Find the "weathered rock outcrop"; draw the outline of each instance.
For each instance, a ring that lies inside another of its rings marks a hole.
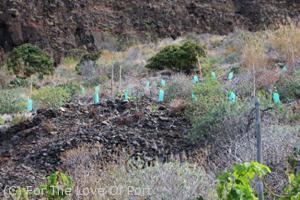
[[[97,49],[113,47],[108,40],[112,40],[117,43],[129,37],[141,39],[145,39],[150,36],[159,37],[176,37],[188,32],[194,32],[201,33],[205,32],[225,34],[234,30],[235,27],[241,27],[252,30],[260,29],[286,21],[288,17],[299,20],[300,4],[298,0],[175,0],[177,1],[163,0],[159,1],[153,0],[144,1],[138,0],[59,0],[1,0],[0,5],[0,55],[10,50],[14,47],[22,43],[28,42],[36,44],[50,52],[54,56],[56,61],[59,61],[60,56],[75,48],[84,48],[91,51]],[[117,35],[118,40],[111,38],[116,38]]]

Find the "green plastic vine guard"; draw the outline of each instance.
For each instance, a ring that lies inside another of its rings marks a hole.
[[[272,96],[273,98],[274,103],[276,104],[280,104],[281,103],[280,98],[280,96],[278,92],[274,92]]]
[[[197,101],[197,97],[194,91],[192,93],[192,100],[193,102]]]
[[[99,104],[100,103],[100,99],[99,95],[100,91],[100,86],[96,86],[95,88],[94,99],[94,104]]]
[[[218,79],[216,77],[216,73],[215,72],[211,72],[211,78],[214,80]]]
[[[129,101],[129,93],[127,88],[124,92],[124,101]]]
[[[281,70],[282,73],[286,73],[288,70],[286,66],[284,66]]]
[[[85,96],[86,92],[85,88],[82,86],[80,88],[80,92],[82,96]]]
[[[165,87],[166,86],[166,82],[163,78],[161,81],[161,87]]]
[[[27,110],[28,112],[32,112],[33,108],[33,103],[32,99],[29,98],[27,101]]]
[[[196,75],[194,75],[193,80],[193,84],[195,84],[199,83],[199,77]]]
[[[234,76],[234,72],[230,72],[228,75],[228,80],[231,80],[229,81],[233,80]]]
[[[146,83],[146,88],[149,89],[150,89],[150,83],[149,79]]]
[[[164,90],[160,89],[159,92],[159,97],[158,102],[162,103],[163,101],[164,103]]]
[[[229,97],[230,104],[235,104],[236,100],[236,94],[234,92],[230,92]]]

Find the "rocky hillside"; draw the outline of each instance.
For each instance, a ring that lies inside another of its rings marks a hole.
[[[168,0],[163,0],[159,1],[153,0],[142,1],[138,0],[107,0],[103,1],[95,0],[46,0],[42,1],[38,0],[1,0],[0,5],[0,59],[4,53],[10,50],[15,46],[25,42],[35,43],[36,44],[52,53],[58,63],[60,57],[71,49],[80,48],[84,48],[91,50],[106,48],[115,48],[112,39],[117,43],[129,38],[137,38],[141,40],[156,37],[176,37],[188,32],[194,32],[201,33],[205,32],[225,34],[234,30],[235,27],[241,27],[251,30],[256,30],[275,25],[281,22],[286,22],[289,17],[293,19],[299,19],[300,7],[298,0],[178,0],[174,1]]]

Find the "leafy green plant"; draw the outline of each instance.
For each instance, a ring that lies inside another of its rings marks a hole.
[[[279,199],[281,200],[299,200],[300,198],[300,174],[296,175],[294,174],[290,174],[289,177],[289,181],[288,185],[285,190],[285,194]]]
[[[67,199],[70,197],[73,187],[73,182],[71,178],[63,173],[58,171],[54,173],[47,177],[47,183],[43,185],[42,185],[37,189],[40,191],[42,191],[42,194],[47,197],[48,200],[62,200]]]
[[[27,190],[25,189],[27,188],[21,188],[17,189],[13,194],[11,194],[12,199],[15,200],[29,200],[29,194]]]
[[[23,45],[16,47],[9,55],[7,61],[7,66],[9,70],[19,77],[26,78],[27,78],[34,74],[38,74],[42,76],[45,75],[49,75],[53,73],[54,71],[54,63],[50,56],[47,55],[44,51],[37,47],[31,44],[23,44]]]
[[[162,70],[166,68],[169,69],[176,71],[180,71],[182,72],[189,73],[193,71],[196,67],[198,60],[199,57],[204,57],[207,55],[206,54],[203,47],[195,43],[188,41],[183,44],[184,45],[178,46],[180,45],[174,45],[168,46],[163,49],[149,60],[149,63],[145,66],[150,69]]]
[[[250,200],[254,200],[258,199],[255,194],[251,186],[251,182],[256,178],[262,179],[266,175],[272,171],[266,166],[257,162],[253,162],[249,163],[247,162],[245,163],[235,165],[231,171],[224,173],[218,177],[217,193],[220,200],[232,200],[241,199]]]
[[[33,94],[32,98],[34,103],[34,107],[39,109],[42,108],[58,108],[62,106],[66,103],[71,100],[71,95],[69,92],[70,90],[63,87],[45,87],[33,92]]]

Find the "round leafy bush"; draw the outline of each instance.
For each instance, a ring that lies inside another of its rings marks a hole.
[[[16,47],[9,55],[7,61],[7,65],[8,69],[12,71],[13,73],[19,77],[27,78],[34,74],[37,74],[41,76],[45,75],[49,75],[53,73],[54,71],[54,63],[50,56],[47,55],[44,51],[37,47],[31,44],[23,44],[23,45]]]
[[[190,73],[194,70],[196,66],[198,61],[198,57],[204,57],[207,55],[206,54],[203,47],[195,43],[188,41],[181,45],[174,45],[168,46],[163,49],[149,60],[149,63],[145,66],[150,69],[162,70],[167,68],[172,70],[177,71],[188,73]]]

